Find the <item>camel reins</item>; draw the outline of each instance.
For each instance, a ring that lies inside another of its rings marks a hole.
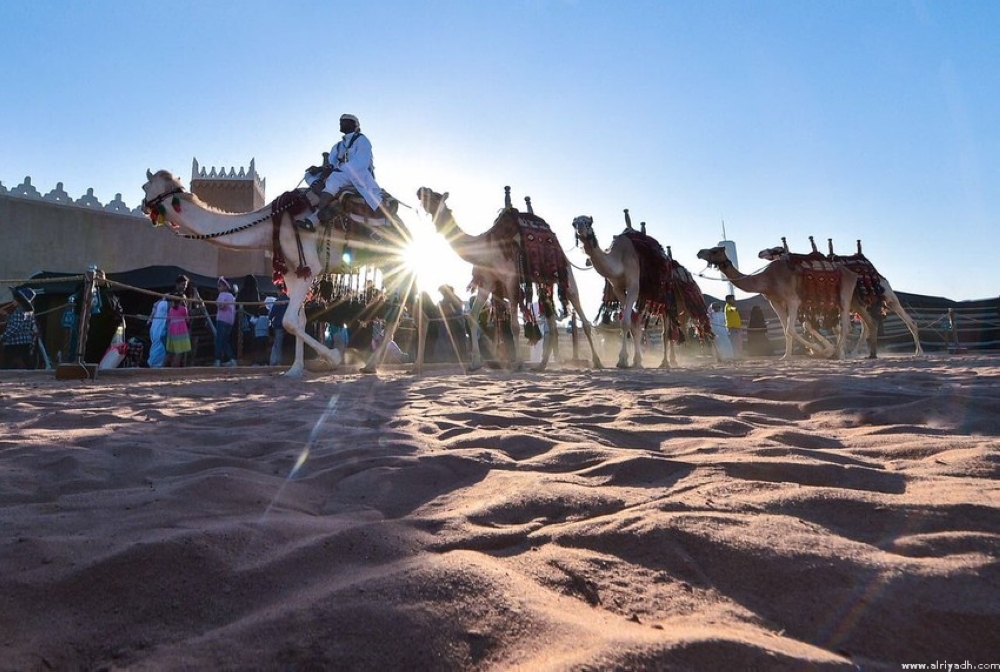
[[[288,203],[257,219],[225,231],[205,234],[186,234],[173,231],[174,235],[185,239],[198,240],[208,240],[223,237],[244,231],[270,219],[274,216],[280,214],[295,204],[294,199],[290,199]],[[150,211],[158,207],[169,197],[185,193],[183,187],[177,187],[148,201],[144,199],[143,206]]]

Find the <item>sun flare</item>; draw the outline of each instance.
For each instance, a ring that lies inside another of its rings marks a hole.
[[[438,288],[445,284],[451,285],[461,297],[471,277],[471,266],[457,255],[443,238],[427,222],[420,222],[426,226],[413,227],[413,236],[404,253],[404,262],[407,269],[415,275],[418,290],[427,293],[436,300],[440,299]]]

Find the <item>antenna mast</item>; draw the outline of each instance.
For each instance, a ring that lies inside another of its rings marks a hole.
[[[722,238],[723,241],[729,241],[726,233],[724,217],[721,219],[722,233],[723,231]],[[734,286],[731,281],[728,282],[729,290],[728,294],[733,295],[735,294],[735,290]],[[725,275],[720,270],[720,275],[722,279],[728,280]]]

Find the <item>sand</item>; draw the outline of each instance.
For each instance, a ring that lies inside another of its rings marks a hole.
[[[371,377],[353,373],[310,373],[297,381],[264,369],[102,372],[95,381],[58,381],[45,373],[0,373],[0,670],[899,670],[904,663],[1000,663],[1000,355],[939,355],[844,361],[758,360],[726,365],[691,359],[674,371],[557,368],[543,373],[434,367],[418,377],[398,368]]]

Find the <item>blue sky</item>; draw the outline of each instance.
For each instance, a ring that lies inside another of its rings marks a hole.
[[[999,244],[1000,44],[1000,3],[988,1],[848,0],[828,1],[468,0],[325,2],[93,0],[86,2],[0,2],[1,182],[10,189],[28,176],[43,194],[61,182],[74,198],[91,188],[104,203],[120,192],[128,205],[138,205],[146,169],[168,169],[189,180],[193,157],[204,166],[245,167],[252,157],[266,182],[268,200],[297,185],[303,171],[337,140],[337,119],[343,111],[356,114],[373,143],[379,183],[411,206],[418,186],[449,192],[457,220],[470,234],[487,230],[510,184],[517,203],[527,195],[569,249],[573,216],[591,214],[602,246],[622,229],[624,207],[693,272],[705,270],[695,253],[720,241],[723,221],[747,274],[763,266],[755,254],[787,237],[793,250],[808,251],[808,236],[848,254],[860,237],[866,253],[896,290],[968,300],[998,295],[994,259]],[[459,288],[468,283],[469,269],[441,250],[437,270]],[[592,271],[577,274],[592,316],[600,282]],[[725,284],[705,278],[699,282],[708,294],[725,294]],[[405,213],[420,236],[434,236],[414,213]]]

